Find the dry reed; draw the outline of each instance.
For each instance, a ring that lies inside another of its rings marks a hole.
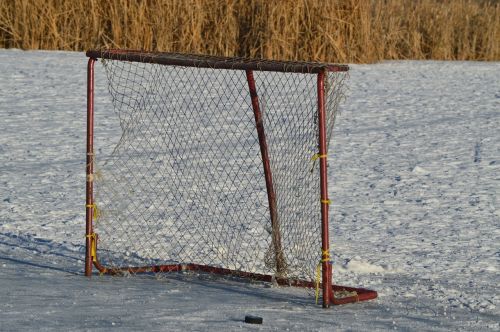
[[[272,59],[309,60],[336,62],[371,62],[386,59],[496,60],[500,60],[500,1],[470,0],[216,0],[66,0],[0,0],[0,47],[7,48],[75,50],[108,47],[257,57]]]

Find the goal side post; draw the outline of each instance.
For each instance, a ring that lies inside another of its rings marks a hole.
[[[96,254],[94,249],[96,248],[96,239],[93,230],[93,224],[92,222],[94,213],[93,192],[94,157],[93,152],[94,128],[94,66],[96,59],[91,57],[88,59],[87,72],[87,124],[86,147],[86,212],[86,226],[85,241],[86,245],[85,256],[85,275],[90,277],[92,273],[92,267],[93,263],[96,259]]]
[[[328,308],[330,304],[332,296],[332,291],[330,286],[332,283],[332,275],[329,242],[329,206],[327,172],[327,164],[326,121],[325,98],[325,72],[323,71],[317,74],[318,106],[319,147],[318,156],[320,164],[320,192],[321,214],[321,234],[322,244],[321,253],[322,275],[323,297],[323,307]]]

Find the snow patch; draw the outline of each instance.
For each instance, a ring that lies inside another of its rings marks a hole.
[[[428,170],[418,165],[414,167],[412,171],[414,174],[421,175],[428,175],[431,173]]]
[[[378,273],[383,273],[388,271],[387,269],[381,266],[370,263],[365,261],[359,260],[348,260],[341,266],[344,271],[357,273],[361,274]]]

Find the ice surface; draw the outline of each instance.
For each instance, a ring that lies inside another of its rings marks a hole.
[[[83,277],[86,59],[83,53],[0,50],[0,299],[0,330],[197,330],[295,330],[299,331],[362,330],[433,330],[496,331],[500,329],[499,295],[500,189],[500,63],[411,61],[352,66],[349,97],[338,119],[329,153],[330,196],[333,200],[331,229],[334,258],[334,280],[340,284],[369,287],[380,292],[378,300],[323,310],[314,305],[314,299],[298,290],[187,276],[142,277],[124,278],[96,276],[90,280]],[[116,121],[111,113],[100,115],[98,134],[113,138]],[[243,321],[247,313],[265,318],[263,326],[248,326]],[[104,85],[103,73],[97,73],[97,84]]]

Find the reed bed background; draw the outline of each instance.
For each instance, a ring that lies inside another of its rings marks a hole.
[[[199,53],[232,56],[247,56],[271,59],[366,63],[386,59],[496,60],[500,60],[500,1],[491,0],[261,0],[33,0],[1,0],[0,5],[0,48],[67,50],[84,50],[104,47]]]

